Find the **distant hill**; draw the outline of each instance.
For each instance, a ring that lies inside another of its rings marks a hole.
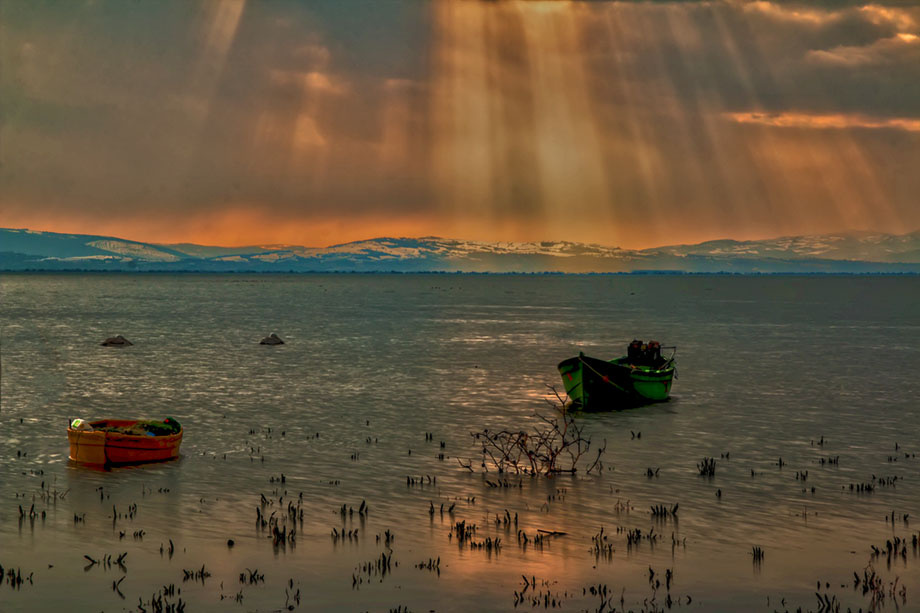
[[[798,236],[752,241],[717,240],[691,245],[670,246],[644,250],[643,253],[656,256],[665,255],[685,256],[696,255],[717,257],[752,258],[807,259],[838,260],[876,262],[920,263],[920,231],[908,234],[897,235],[862,232],[852,232],[841,234]]]
[[[104,236],[64,234],[18,229],[0,229],[0,271],[44,270],[147,271],[200,272],[459,272],[524,273],[651,272],[660,271],[702,273],[920,273],[920,231],[902,235],[859,232],[825,235],[785,237],[754,241],[717,240],[691,245],[677,245],[638,250],[562,241],[526,242],[522,243],[469,241],[434,237],[414,238],[379,238],[320,248],[286,245],[271,245],[230,248],[189,244],[160,245]]]

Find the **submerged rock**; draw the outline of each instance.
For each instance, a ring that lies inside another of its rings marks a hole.
[[[264,338],[260,341],[260,344],[267,345],[277,345],[284,344],[284,342],[277,334],[273,333],[269,336]]]
[[[116,335],[118,336],[106,338],[101,344],[101,346],[114,346],[121,347],[130,346],[134,344],[121,335]]]

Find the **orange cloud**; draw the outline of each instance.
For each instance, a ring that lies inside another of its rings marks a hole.
[[[759,13],[777,20],[791,22],[814,25],[822,25],[839,20],[842,15],[840,11],[830,11],[818,8],[813,9],[800,6],[786,7],[770,1],[761,0],[741,4],[745,12]]]
[[[725,113],[724,116],[736,123],[765,125],[769,126],[820,129],[841,129],[858,128],[881,129],[894,129],[912,132],[920,132],[920,119],[912,118],[878,118],[857,114],[814,114],[798,112],[778,113],[739,112],[735,113]]]
[[[920,42],[920,37],[914,34],[902,32],[890,37],[877,40],[868,45],[839,46],[826,50],[821,49],[809,51],[805,56],[808,61],[832,65],[851,67],[874,65],[903,61],[903,52]]]
[[[317,217],[295,217],[281,213],[277,214],[256,206],[238,206],[233,208],[199,213],[179,219],[175,215],[163,216],[157,219],[142,215],[103,220],[91,215],[56,215],[51,218],[22,209],[17,213],[4,213],[2,226],[53,232],[109,236],[151,243],[191,243],[222,246],[238,246],[276,244],[325,247],[329,245],[382,236],[419,236],[437,234],[439,220],[422,216],[392,216],[381,214],[357,218]]]
[[[859,8],[860,12],[873,24],[892,24],[903,30],[915,28],[918,26],[917,21],[908,11],[894,8],[870,4]]]

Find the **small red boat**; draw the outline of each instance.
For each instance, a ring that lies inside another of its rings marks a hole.
[[[81,427],[68,426],[68,437],[70,448],[70,460],[86,464],[108,465],[124,465],[171,460],[178,457],[183,431],[181,425],[172,417],[160,422],[133,420],[101,420],[90,422],[74,421]]]

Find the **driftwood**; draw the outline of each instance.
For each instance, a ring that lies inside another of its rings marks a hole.
[[[580,461],[590,451],[591,441],[583,435],[583,430],[566,406],[566,402],[553,386],[548,386],[555,396],[555,402],[548,401],[552,412],[548,414],[535,412],[539,422],[529,430],[509,430],[491,431],[487,429],[470,433],[482,447],[481,467],[485,473],[492,469],[501,474],[507,472],[519,474],[548,475],[577,472]],[[589,474],[593,471],[603,469],[600,460],[606,448],[606,439],[603,445],[598,449],[593,461],[585,471]],[[473,472],[472,460],[465,461],[457,459],[461,466]]]

